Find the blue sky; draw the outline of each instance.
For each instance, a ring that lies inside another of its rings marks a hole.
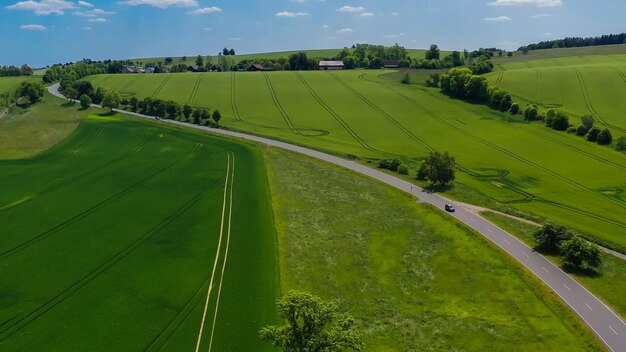
[[[412,48],[424,48],[435,42],[443,49],[456,50],[495,46],[511,50],[528,43],[568,36],[588,36],[624,32],[626,28],[623,16],[626,11],[626,1],[620,0],[289,0],[38,0],[0,0],[0,65],[28,63],[35,67],[61,62],[73,61],[86,57],[94,59],[114,59],[159,56],[204,55],[215,54],[225,46],[235,48],[238,53],[249,53],[288,50],[344,47],[354,43],[399,44]]]

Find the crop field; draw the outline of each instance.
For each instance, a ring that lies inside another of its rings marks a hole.
[[[271,346],[259,346],[258,329],[276,321],[274,302],[278,294],[275,234],[266,176],[260,152],[247,145],[180,129],[170,128],[117,116],[90,114],[74,132],[54,147],[38,155],[11,161],[0,161],[0,224],[0,351],[35,351],[44,346],[47,351],[193,351],[198,346],[202,351],[247,350],[259,351]],[[65,111],[50,107],[38,112],[41,119],[49,118],[45,115]]]
[[[20,76],[18,77],[0,77],[0,94],[8,93],[14,91],[22,82],[30,80],[41,82],[41,77],[25,76]]]
[[[271,137],[324,150],[353,155],[366,159],[397,155],[412,167],[431,150],[447,150],[456,156],[460,171],[458,181],[489,197],[523,211],[572,226],[602,244],[626,251],[626,156],[609,148],[582,141],[579,137],[551,130],[537,123],[529,123],[478,105],[473,105],[447,98],[436,90],[413,85],[407,86],[383,76],[390,71],[357,71],[336,72],[258,72],[142,75],[105,75],[89,77],[96,86],[119,90],[123,96],[156,97],[221,110],[223,117],[222,124],[228,128]],[[597,111],[611,110],[611,105],[600,108],[598,103]],[[604,119],[618,125],[618,117]]]
[[[557,297],[479,235],[455,223],[430,206],[416,204],[412,197],[369,178],[320,161],[285,151],[266,148],[266,158],[277,227],[282,292],[296,289],[308,291],[328,299],[337,299],[343,307],[354,316],[364,335],[365,351],[475,351],[487,349],[497,351],[566,351],[601,350],[592,337]]]

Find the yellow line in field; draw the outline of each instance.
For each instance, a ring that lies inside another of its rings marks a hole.
[[[226,245],[223,263],[221,273],[219,286],[218,288],[217,299],[215,307],[213,320],[210,339],[209,348],[209,352],[211,351],[214,334],[215,327],[220,299],[223,279],[228,256],[230,239],[231,229],[232,212],[233,200],[233,194],[235,171],[235,158],[233,153],[233,165],[231,170],[230,201],[229,209],[228,228],[226,241]]]
[[[228,156],[228,161],[226,174],[226,178],[224,187],[223,206],[221,219],[220,232],[218,243],[218,247],[216,253],[209,286],[208,290],[201,323],[197,341],[196,352],[198,352],[200,346],[207,312],[211,293],[213,286],[213,282],[219,258],[223,233],[226,204],[227,193],[229,174],[230,172],[231,156],[229,151]]]

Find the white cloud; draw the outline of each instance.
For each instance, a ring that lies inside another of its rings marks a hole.
[[[78,3],[80,6],[89,7],[93,7],[94,5],[88,2],[84,1],[78,1]]]
[[[563,4],[563,0],[495,0],[495,1],[488,3],[488,5],[495,6],[504,6],[525,5],[539,7],[557,7]]]
[[[540,13],[538,14],[532,15],[531,18],[533,19],[537,19],[547,17],[551,16],[550,15],[545,13]]]
[[[7,6],[8,9],[15,10],[20,10],[33,11],[37,15],[51,15],[49,14],[63,15],[65,10],[74,9],[76,8],[75,5],[70,2],[63,0],[43,0],[39,1],[30,0],[18,2],[12,5]]]
[[[103,10],[101,9],[92,9],[94,10],[81,11],[77,11],[73,12],[73,15],[77,16],[90,18],[97,17],[103,15],[111,15],[115,14],[115,12]]]
[[[321,26],[323,27],[322,28],[326,29],[330,28],[330,26],[326,24],[325,24]]]
[[[374,16],[374,13],[370,12],[364,12],[360,14],[360,16],[365,17],[370,17]]]
[[[199,3],[195,0],[128,0],[124,1],[120,1],[119,4],[133,6],[137,6],[144,5],[156,7],[162,9],[167,8],[171,6],[182,7],[197,7]]]
[[[88,22],[101,23],[109,22],[108,21],[108,20],[104,18],[92,18],[88,19]]]
[[[89,26],[87,26],[83,28],[85,31],[91,31],[93,28]]]
[[[357,7],[347,6],[347,5],[337,9],[338,12],[349,13],[360,13],[365,11],[365,8],[363,7]]]
[[[546,32],[542,34],[545,36],[553,36],[553,33],[549,32]]]
[[[396,34],[390,34],[383,36],[386,38],[398,38],[405,35],[405,33],[398,33]]]
[[[352,33],[353,31],[352,29],[348,28],[344,28],[337,31],[337,33],[343,34],[348,33]]]
[[[307,16],[311,14],[304,12],[292,12],[284,11],[282,12],[276,13],[276,17],[288,17],[290,18],[302,16]]]
[[[213,29],[210,27],[205,27],[201,29],[204,31],[210,31]]]
[[[191,12],[193,14],[210,14],[220,12],[222,12],[222,9],[218,7],[212,6],[214,7],[207,7],[198,9]]]
[[[19,28],[23,30],[34,31],[44,31],[48,29],[45,26],[36,24],[30,24],[28,25],[23,25],[19,27]]]
[[[507,16],[499,16],[497,17],[488,17],[484,18],[485,21],[492,22],[502,22],[511,21],[511,18]]]

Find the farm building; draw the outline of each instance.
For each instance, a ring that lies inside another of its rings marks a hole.
[[[146,73],[146,69],[142,68],[144,67],[139,67],[124,65],[122,68],[121,73],[125,74],[140,73]]]
[[[262,65],[258,64],[254,64],[250,66],[248,70],[251,71],[263,71],[264,69],[264,67]]]
[[[197,65],[190,65],[188,68],[189,71],[194,72],[200,72],[200,67]]]
[[[391,69],[399,68],[399,60],[385,60],[383,64],[384,68],[393,68]]]
[[[344,65],[343,61],[321,61],[320,60],[319,65],[320,70],[342,70],[344,69]]]

